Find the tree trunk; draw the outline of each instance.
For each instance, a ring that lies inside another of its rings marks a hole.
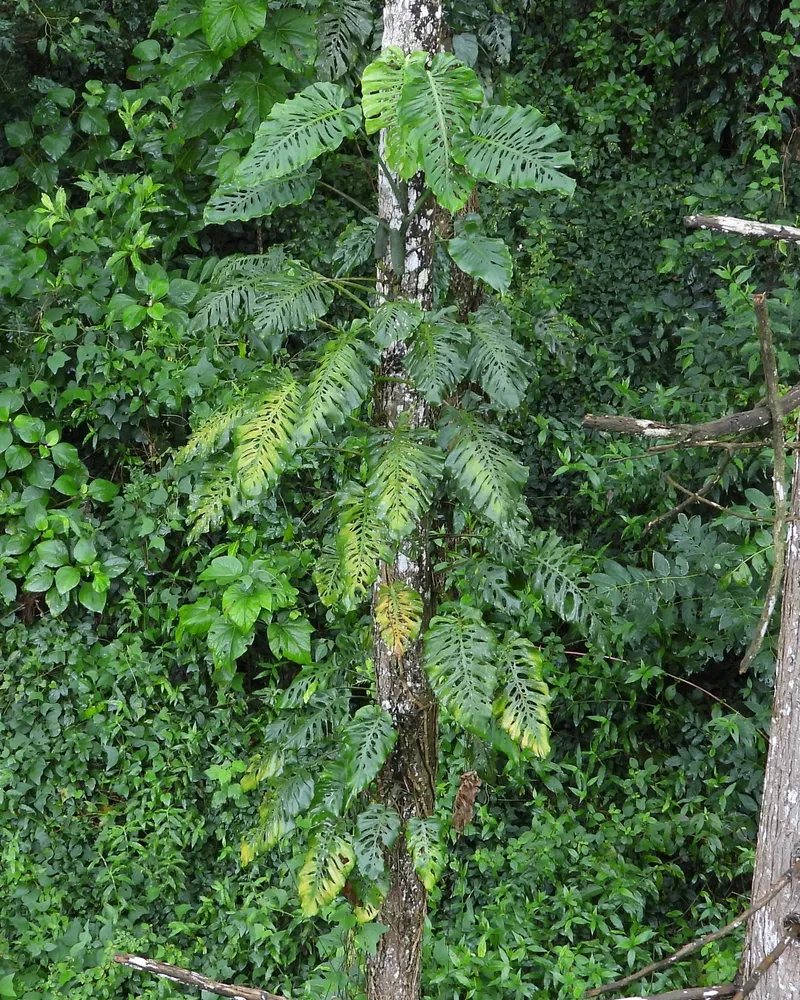
[[[787,538],[785,579],[779,644],[776,667],[772,720],[762,802],[753,886],[753,899],[763,895],[792,862],[793,851],[800,840],[800,461],[796,461],[793,480],[791,515]],[[783,920],[791,912],[800,912],[800,880],[795,879],[795,885],[787,887],[750,920],[744,953],[744,973],[747,978],[763,958],[774,949],[784,934]],[[791,945],[766,974],[750,996],[752,1000],[800,1000],[800,944]]]
[[[416,643],[400,659],[384,644],[376,627],[373,635],[377,702],[392,715],[398,735],[395,747],[378,780],[379,800],[396,810],[404,822],[433,813],[438,752],[436,703],[423,669],[421,641]],[[426,891],[415,871],[402,834],[386,859],[391,886],[378,918],[387,928],[366,968],[368,1000],[416,1000],[420,995],[421,949],[427,909]],[[412,218],[405,235],[402,273],[392,272],[391,259],[379,263],[378,291],[387,297],[401,297],[415,301],[425,308],[431,308],[434,235],[433,200]],[[442,28],[442,8],[439,0],[387,0],[384,10],[383,47],[398,46],[407,53],[423,50],[433,53],[439,50]],[[408,413],[411,425],[419,428],[430,424],[430,411],[422,398],[409,386],[403,365],[404,345],[394,343],[383,352],[375,397],[375,423],[392,429],[402,413]],[[432,591],[425,524],[421,524],[391,564],[381,564],[376,588],[399,578],[423,597],[423,629],[432,613]],[[407,204],[400,203],[382,169],[379,174],[379,214],[392,230],[401,230],[403,219],[423,193],[425,181],[418,175],[407,184]],[[395,180],[395,191],[404,199],[403,186]]]

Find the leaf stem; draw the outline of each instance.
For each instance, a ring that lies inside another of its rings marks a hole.
[[[316,186],[324,188],[332,192],[353,204],[368,216],[374,216],[374,211],[369,208],[357,199],[336,187],[325,182],[318,181]]]

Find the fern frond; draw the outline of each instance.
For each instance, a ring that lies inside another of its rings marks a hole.
[[[371,380],[371,371],[365,360],[365,347],[351,330],[325,344],[320,363],[313,374],[304,394],[301,410],[295,433],[295,439],[298,446],[302,446],[341,424],[353,410],[359,407],[370,386]]]
[[[473,336],[473,344],[468,359],[469,377],[481,385],[495,406],[500,409],[511,410],[518,408],[522,401],[528,382],[522,348],[514,341],[511,331],[511,321],[507,313],[497,306],[484,304],[470,316],[469,326]]]
[[[332,822],[327,822],[322,824],[312,841],[299,875],[298,886],[302,912],[307,917],[315,916],[321,908],[334,900],[344,886],[348,875],[355,863],[355,857],[352,845]]]
[[[395,580],[390,583],[382,585],[377,592],[374,613],[376,622],[385,646],[400,660],[418,636],[422,621],[423,611],[423,601],[419,593],[399,580]]]
[[[485,626],[478,611],[467,606],[454,606],[432,619],[425,636],[424,664],[436,696],[460,724],[482,731],[489,721],[496,676],[495,656],[496,642],[494,635]]]
[[[466,370],[466,359],[469,343],[469,334],[466,328],[443,317],[422,324],[414,332],[411,348],[405,356],[403,363],[420,394],[430,403],[437,405],[441,404],[446,394],[456,386],[463,377]]]
[[[543,655],[527,640],[513,632],[508,634],[500,648],[498,670],[501,676],[505,676],[505,683],[493,707],[494,714],[502,728],[523,750],[527,750],[539,757],[545,757],[550,750],[548,713],[549,691],[542,677]]]
[[[359,107],[344,108],[344,103],[348,95],[345,89],[330,83],[314,83],[289,100],[274,105],[267,119],[259,128],[250,151],[238,167],[237,176],[246,186],[288,176],[324,152],[335,149],[360,126],[361,114]]]
[[[528,470],[518,462],[505,447],[507,437],[497,428],[487,424],[474,414],[447,406],[440,429],[440,442],[447,452],[446,468],[475,509],[500,526],[511,524],[517,515],[522,488],[527,480]]]
[[[372,31],[373,22],[371,5],[368,0],[326,0],[317,21],[318,54],[317,59],[317,67],[321,79],[330,81],[340,79],[352,66]]]
[[[377,501],[378,515],[392,539],[399,540],[413,531],[420,518],[430,506],[435,484],[443,475],[443,455],[439,450],[422,443],[424,433],[410,429],[406,415],[402,415],[395,428],[387,434],[377,435],[370,450],[373,466],[367,486]]]
[[[247,422],[238,427],[234,460],[240,489],[248,496],[254,496],[274,483],[291,452],[293,430],[299,414],[300,387],[288,369],[283,369],[274,379],[274,385],[262,396]]]

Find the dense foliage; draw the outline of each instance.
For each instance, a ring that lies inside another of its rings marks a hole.
[[[174,996],[171,985],[139,979],[107,960],[112,950],[134,951],[297,996],[359,996],[361,959],[375,945],[374,892],[396,823],[363,794],[392,745],[392,728],[370,698],[368,595],[377,559],[435,496],[440,605],[426,635],[431,677],[444,707],[438,815],[407,834],[433,901],[424,966],[425,996],[569,997],[725,921],[749,890],[773,655],[768,644],[745,681],[734,668],[756,621],[771,556],[768,453],[754,450],[725,463],[702,449],[643,458],[637,441],[590,438],[579,427],[586,409],[692,422],[756,403],[763,393],[749,291],[767,284],[784,381],[797,352],[794,255],[682,228],[686,209],[795,220],[794,39],[800,5],[637,0],[453,6],[452,49],[433,70],[372,52],[377,11],[361,0],[269,8],[258,0],[104,10],[59,2],[51,9],[7,4],[0,20],[0,50],[9,66],[0,155],[0,313],[6,346],[0,368],[2,674],[0,695],[0,996],[98,998]],[[368,145],[376,128],[393,126],[392,166],[407,177],[421,166],[440,204],[459,209],[476,179],[494,181],[442,239],[435,315],[368,306],[379,229]],[[376,435],[364,418],[376,352],[399,334],[413,338],[408,373],[442,415],[437,435]],[[653,980],[653,986],[729,980],[737,966],[736,938]],[[415,594],[395,586],[381,595],[379,626],[400,651],[421,628]],[[555,143],[549,178],[527,176],[531,153],[497,157],[486,140],[524,135]],[[460,773],[473,768],[485,781],[473,822],[459,839],[448,825]],[[730,510],[692,509],[650,525],[682,498],[664,476],[694,488],[717,476],[710,498]],[[455,266],[483,282],[487,298],[460,316],[447,308]],[[446,102],[438,133],[419,111],[435,97]],[[364,132],[353,95],[364,75]]]

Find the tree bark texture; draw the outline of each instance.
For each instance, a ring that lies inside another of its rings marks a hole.
[[[775,680],[772,720],[761,810],[753,887],[754,899],[764,893],[793,862],[794,852],[800,840],[800,462],[795,462],[790,521],[787,537],[785,579]],[[792,882],[752,918],[748,927],[743,963],[745,977],[749,976],[766,955],[774,949],[785,934],[784,917],[800,911],[800,879],[796,875]],[[750,994],[753,1000],[800,1000],[800,943],[790,945]]]
[[[396,810],[405,824],[412,817],[428,817],[434,809],[438,752],[436,703],[423,668],[422,645],[419,641],[398,658],[385,644],[375,626],[373,651],[377,701],[392,717],[398,735],[396,744],[377,781],[380,802]],[[366,967],[368,1000],[419,1000],[421,955],[428,899],[401,834],[386,860],[391,886],[377,919],[387,927]],[[403,266],[390,256],[378,264],[378,293],[387,298],[406,298],[430,309],[433,289],[434,207],[433,198],[416,213],[405,231]],[[433,54],[440,49],[443,22],[441,0],[387,0],[384,10],[383,47],[398,46],[407,53],[423,50]],[[375,396],[375,423],[393,429],[402,414],[407,414],[412,427],[428,427],[432,418],[426,402],[410,387],[403,363],[406,347],[396,342],[383,351]],[[391,563],[380,565],[376,588],[399,579],[422,595],[424,608],[423,629],[432,613],[432,588],[425,527],[422,523]],[[414,209],[425,188],[424,179],[417,175],[404,187],[397,177],[390,182],[382,168],[379,174],[379,216],[393,231],[401,230],[405,216]]]

